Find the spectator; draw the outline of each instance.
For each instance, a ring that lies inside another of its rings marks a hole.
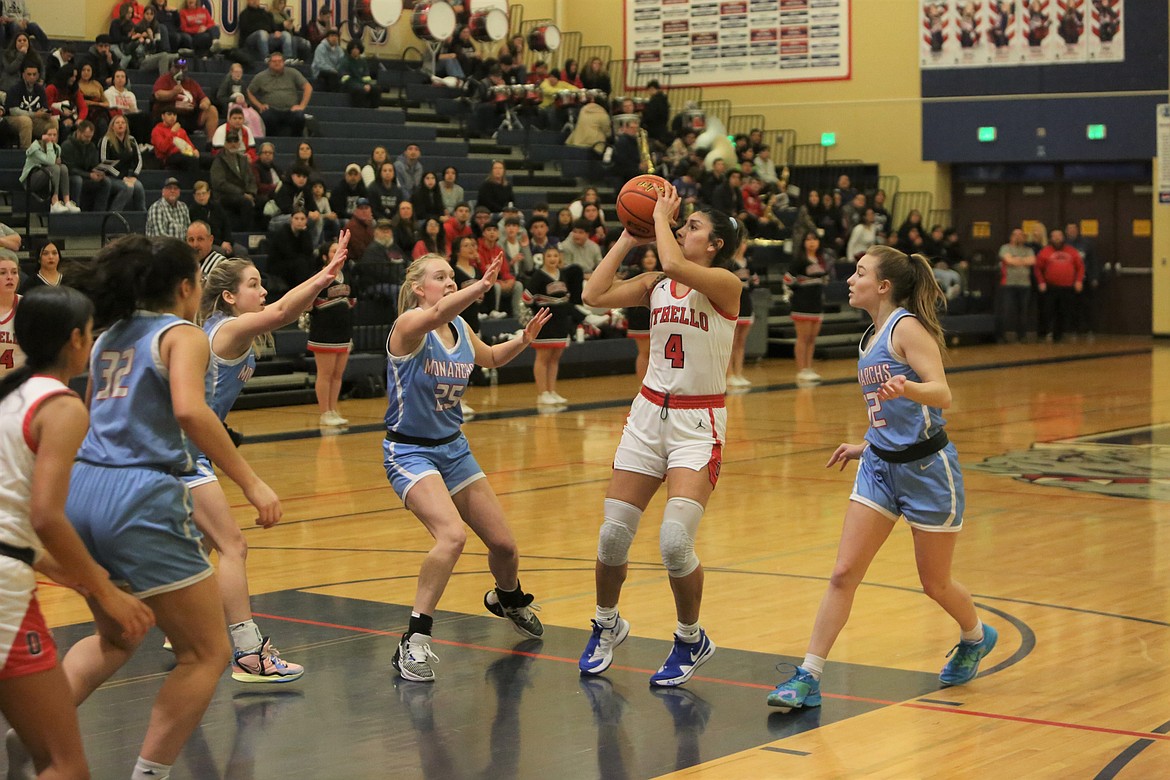
[[[146,211],[144,186],[137,178],[142,166],[142,157],[138,144],[130,131],[126,116],[115,116],[99,145],[100,167],[110,178],[112,193],[109,209],[113,211]]]
[[[1076,337],[1076,295],[1083,291],[1084,267],[1082,256],[1074,247],[1065,243],[1063,230],[1053,229],[1049,235],[1049,243],[1037,254],[1034,269],[1039,291],[1042,297],[1050,329],[1047,339],[1050,343],[1060,343],[1065,332],[1070,332],[1074,341]]]
[[[458,171],[454,166],[448,166],[443,169],[442,180],[439,186],[443,205],[443,214],[450,216],[454,213],[455,207],[464,200],[464,189],[457,183]]]
[[[0,259],[8,259],[14,261],[19,262],[19,258],[17,254],[21,247],[22,241],[19,233],[6,224],[0,223]]]
[[[600,90],[607,96],[611,96],[613,92],[612,87],[612,83],[609,75],[604,68],[601,58],[594,57],[590,61],[585,70],[580,77],[583,88]]]
[[[1084,280],[1076,307],[1078,313],[1077,332],[1093,340],[1095,333],[1096,311],[1096,298],[1101,276],[1101,263],[1094,245],[1080,231],[1080,224],[1074,220],[1066,224],[1065,236],[1066,242],[1080,253],[1084,267]]]
[[[230,130],[225,135],[224,151],[213,159],[210,172],[211,184],[223,206],[239,217],[234,223],[243,229],[251,229],[255,216],[255,209],[258,199],[258,184],[251,164],[242,145],[241,136],[238,130]]]
[[[840,193],[842,202],[850,202],[857,193],[857,190],[852,186],[850,177],[846,174],[841,174],[838,179],[835,191]],[[919,212],[918,217],[919,224],[921,221],[921,215]],[[912,214],[917,212],[913,210]]]
[[[556,223],[555,227],[550,226],[550,233],[558,239],[558,245],[569,238],[574,227],[575,219],[569,208],[563,208],[558,211]]]
[[[861,222],[853,227],[847,244],[846,257],[855,260],[860,260],[871,247],[878,243],[878,235],[876,230],[875,215],[872,208],[865,208]]]
[[[954,302],[961,296],[963,287],[961,276],[957,271],[953,270],[945,259],[939,258],[932,260],[933,275],[937,284],[944,294],[948,302]]]
[[[294,44],[291,36],[284,33],[283,26],[278,28],[271,12],[260,6],[260,0],[246,0],[246,7],[240,10],[238,20],[238,40],[258,54],[261,59],[268,59],[271,52],[280,51],[284,57],[291,58],[295,56]]]
[[[236,102],[236,96],[246,96],[246,87],[243,79],[244,73],[243,66],[239,63],[233,63],[224,78],[220,83],[216,91],[216,99],[218,107],[225,113],[230,110],[230,106]]]
[[[560,76],[561,80],[575,88],[580,89],[584,88],[580,78],[579,66],[575,58],[566,60],[561,69]]]
[[[398,205],[397,212],[391,221],[393,226],[394,242],[403,257],[411,255],[415,246],[421,238],[414,212],[413,204],[407,200],[403,200]]]
[[[157,17],[157,10],[151,5],[144,8],[141,19],[133,27],[130,38],[135,44],[132,55],[132,62],[143,68],[147,67],[149,63],[159,59],[159,55],[169,52],[169,48],[165,40],[166,29],[159,24]]]
[[[315,202],[309,182],[309,171],[303,165],[294,164],[287,175],[282,181],[270,205],[266,207],[271,213],[274,205],[275,213],[269,223],[270,231],[286,224],[294,212],[299,210],[305,212],[307,225],[314,247],[320,244],[324,228],[321,212],[315,208]],[[261,152],[261,162],[265,154],[263,146]]]
[[[357,164],[350,163],[346,168],[342,179],[330,194],[330,203],[332,210],[338,214],[341,220],[348,220],[353,214],[356,205],[359,199],[367,199],[369,195],[366,187],[361,178],[361,171]]]
[[[44,122],[51,120],[50,105],[45,88],[38,83],[40,70],[36,63],[30,62],[23,68],[21,82],[7,92],[4,105],[7,113],[7,120],[19,134],[20,148],[25,149],[32,144],[33,121]]]
[[[366,60],[360,40],[354,39],[347,44],[344,57],[339,67],[341,88],[350,95],[351,104],[356,107],[375,108],[381,106],[382,89],[375,78],[371,77],[369,65]]]
[[[709,201],[712,207],[730,216],[741,220],[745,219],[746,215],[744,208],[742,193],[742,176],[738,170],[731,170],[722,183],[715,187]]]
[[[717,189],[727,181],[727,162],[720,158],[713,161],[710,169],[704,174],[699,186],[700,200],[705,203],[713,203],[714,194]]]
[[[172,62],[169,72],[160,76],[154,83],[152,110],[153,116],[158,120],[167,109],[174,111],[182,128],[189,134],[200,129],[211,139],[219,123],[219,112],[206,95],[197,81],[187,75],[188,61],[185,57],[179,56]]]
[[[215,24],[211,11],[199,0],[183,0],[183,6],[179,11],[181,32],[190,38],[190,45],[199,56],[206,56],[219,51],[220,28]]]
[[[497,160],[492,163],[490,175],[486,178],[479,188],[477,198],[477,206],[485,207],[491,212],[501,212],[505,206],[515,201],[512,186],[505,174],[505,166],[503,162]]]
[[[411,253],[412,259],[417,259],[426,254],[437,254],[450,259],[450,254],[443,225],[436,217],[426,219],[423,230]]]
[[[541,268],[543,253],[547,248],[558,246],[558,238],[549,235],[549,225],[545,217],[535,216],[530,220],[528,228],[529,234],[529,249],[532,255],[534,267]]]
[[[453,37],[450,49],[456,56],[456,60],[460,69],[466,78],[481,78],[484,74],[485,66],[472,35],[470,28],[465,25],[459,28]],[[448,75],[456,75],[452,73]]]
[[[474,210],[471,224],[472,234],[478,239],[482,238],[483,234],[483,228],[488,224],[493,222],[493,217],[492,213],[487,207],[481,206],[477,206]]]
[[[890,231],[892,220],[891,216],[885,206],[887,197],[884,189],[879,189],[874,192],[872,208],[875,214],[875,224],[877,227],[877,231],[880,236],[888,236]]]
[[[626,182],[647,170],[647,163],[643,160],[638,141],[639,121],[635,117],[622,122],[615,136],[611,161],[611,172],[610,179],[615,189],[620,189]],[[622,121],[620,116],[617,121]]]
[[[179,170],[194,170],[198,167],[200,153],[186,132],[178,122],[177,113],[173,107],[169,107],[162,112],[162,120],[152,129],[151,140],[155,155],[164,168]]]
[[[921,233],[921,228],[918,226],[909,226],[904,233],[900,230],[896,248],[908,255],[923,253],[925,249],[925,240]]]
[[[269,239],[268,270],[278,283],[269,285],[274,293],[273,298],[278,298],[288,290],[306,280],[316,272],[314,242],[306,213],[301,209],[295,209]]]
[[[352,216],[346,224],[345,229],[350,232],[349,248],[358,256],[364,255],[365,250],[373,240],[373,232],[374,220],[370,202],[365,198],[359,198],[355,203]]]
[[[89,61],[81,63],[77,87],[87,106],[87,119],[95,126],[96,132],[103,134],[108,126],[111,113],[103,85],[94,76],[93,66]]]
[[[589,225],[589,239],[599,246],[604,246],[607,236],[607,230],[599,208],[596,203],[588,203],[583,207],[581,220]]]
[[[473,231],[470,225],[471,211],[469,205],[465,202],[460,202],[454,207],[451,217],[444,222],[444,230],[448,244],[453,250],[458,247],[458,240],[464,237],[473,237]]]
[[[274,51],[268,58],[268,68],[254,76],[247,90],[248,99],[260,114],[269,135],[303,135],[305,124],[304,110],[308,106],[313,88],[299,71],[286,68],[284,54]]]
[[[215,248],[212,229],[208,223],[199,219],[194,219],[189,226],[186,235],[186,242],[192,249],[201,267],[201,275],[205,280],[214,268],[228,258]]]
[[[776,164],[771,158],[770,146],[762,145],[756,155],[754,162],[754,173],[763,183],[773,189],[779,185],[779,178],[776,169]]]
[[[230,256],[241,254],[234,249],[232,239],[233,227],[236,223],[221,204],[219,194],[213,201],[211,188],[207,182],[201,180],[196,182],[193,188],[193,204],[188,206],[189,216],[192,224],[199,222],[205,223],[209,228],[213,240],[223,252]],[[190,229],[187,236],[190,237]]]
[[[283,175],[275,161],[275,147],[268,141],[259,146],[253,169],[257,183],[258,206],[264,207],[273,197],[281,184]]]
[[[559,130],[569,119],[569,108],[562,105],[562,93],[578,89],[567,82],[561,81],[558,70],[554,69],[539,83],[542,98],[539,107],[543,113],[546,126],[551,130]]]
[[[325,91],[332,92],[341,91],[341,71],[345,52],[340,44],[339,31],[335,28],[331,28],[327,31],[325,39],[316,46],[311,66],[312,77],[317,80],[319,88]]]
[[[435,173],[428,170],[423,176],[421,182],[415,189],[409,198],[414,205],[416,217],[420,222],[433,217],[442,221],[444,210],[442,196]]]
[[[506,258],[511,268],[513,273],[521,284],[525,284],[536,268],[530,246],[530,239],[526,232],[521,233],[521,220],[515,216],[509,216],[504,221],[504,239],[501,244]]]
[[[88,114],[88,105],[77,87],[77,69],[71,64],[67,64],[57,70],[45,88],[46,97],[52,114],[55,118],[62,137],[66,137],[73,129],[78,121],[86,119]]]
[[[44,243],[38,253],[37,261],[38,269],[36,274],[26,279],[19,289],[19,295],[26,295],[30,290],[40,286],[51,286],[56,287],[62,285],[64,275],[59,269],[60,253],[56,244],[51,240]],[[0,238],[0,257],[16,259],[15,252],[8,247],[15,242],[15,248],[19,249],[20,239],[18,234],[13,232]]]
[[[444,39],[439,46],[435,59],[435,72],[436,76],[453,78],[461,82],[467,77],[463,68],[460,55],[461,51],[461,45],[456,39],[454,34]]]
[[[310,179],[310,186],[311,194],[315,209],[320,213],[323,226],[322,236],[325,242],[330,242],[339,236],[341,224],[338,214],[332,208],[324,182],[319,179]]]
[[[3,15],[7,19],[6,32],[6,38],[11,39],[22,33],[35,38],[41,50],[49,50],[49,40],[38,23],[32,21],[27,6],[26,0],[3,0]]]
[[[859,223],[864,215],[864,211],[867,206],[867,200],[864,193],[858,192],[849,201],[843,204],[841,211],[842,225],[844,230],[847,234],[851,232],[853,227]]]
[[[672,140],[669,127],[670,107],[668,96],[657,80],[650,80],[646,86],[649,96],[641,115],[642,119],[642,125],[646,130],[649,138],[655,141],[663,148],[670,144]]]
[[[178,11],[170,9],[168,5],[168,0],[152,0],[151,5],[155,12],[161,34],[163,50],[172,53],[177,52],[181,49],[190,49],[192,45],[191,37],[181,31],[180,15]]]
[[[297,147],[294,164],[299,163],[303,165],[309,170],[310,178],[319,178],[321,173],[318,168],[312,145],[307,141],[301,141]]]
[[[943,244],[944,230],[942,224],[936,224],[931,226],[929,233],[924,236],[923,245],[923,252],[928,258],[941,257],[943,253]]]
[[[111,20],[118,20],[124,16],[128,16],[134,24],[141,20],[145,6],[136,0],[116,0],[113,9],[111,16]]]
[[[269,10],[273,19],[274,28],[280,33],[281,37],[291,39],[293,48],[292,56],[298,60],[297,64],[308,59],[311,52],[311,46],[307,40],[297,35],[298,27],[292,17],[292,10],[288,8],[287,0],[271,0]]]
[[[101,159],[97,148],[93,142],[95,127],[93,123],[84,119],[79,124],[73,135],[61,145],[61,161],[70,170],[71,191],[75,196],[81,209],[87,211],[105,211],[109,203],[112,187],[109,177],[101,167]]]
[[[40,56],[30,45],[30,40],[27,34],[21,33],[12,39],[4,50],[2,58],[3,70],[3,77],[0,83],[0,89],[7,92],[18,86],[22,78],[24,68],[31,64],[35,64],[39,74],[43,69],[43,63]]]
[[[482,275],[498,258],[500,262],[496,285],[486,296],[482,309],[494,318],[519,315],[523,288],[517,281],[498,241],[499,235],[498,227],[490,222],[483,227],[483,236],[477,241],[478,269]]]
[[[404,151],[395,162],[395,168],[398,184],[404,192],[411,193],[420,185],[424,171],[423,165],[421,161],[421,151],[419,146],[412,142],[407,145]]]
[[[406,199],[406,194],[398,185],[397,174],[394,169],[394,164],[387,160],[378,167],[378,180],[366,188],[369,193],[370,202],[373,207],[373,218],[379,220],[391,220],[398,212],[398,202]],[[412,240],[411,247],[415,246]]]
[[[162,189],[162,197],[148,208],[145,234],[150,237],[159,236],[168,236],[184,240],[191,221],[188,209],[185,203],[180,200],[181,191],[178,179],[171,177],[166,180]]]
[[[598,244],[590,240],[591,225],[586,219],[574,220],[571,232],[567,240],[561,240],[557,246],[561,249],[565,267],[572,266],[581,269],[583,278],[587,280],[600,262],[602,257]]]
[[[87,60],[93,68],[93,78],[100,83],[102,90],[112,85],[114,72],[121,66],[120,57],[114,53],[109,34],[99,34],[96,38],[94,44],[87,50]]]
[[[315,17],[304,24],[301,31],[301,36],[309,41],[310,46],[316,48],[326,37],[330,29],[335,29],[331,5],[327,3],[321,5]]]
[[[142,41],[142,37],[135,29],[137,22],[135,18],[136,6],[140,21],[142,6],[136,3],[127,2],[115,4],[115,16],[110,24],[108,34],[114,47],[120,54],[119,64],[123,67],[129,67],[133,64],[137,66],[140,56],[138,48]]]
[[[61,148],[57,143],[57,128],[49,123],[44,129],[39,139],[30,145],[26,151],[26,158],[19,180],[23,184],[32,176],[29,187],[37,191],[48,188],[51,213],[75,213],[81,210],[70,198],[70,181],[68,168],[61,161]]]
[[[246,154],[249,163],[255,162],[257,155],[254,137],[250,129],[246,126],[243,109],[239,106],[232,106],[227,113],[227,122],[216,129],[211,137],[211,143],[213,154],[217,154],[224,149],[227,134],[231,131],[235,131],[239,137],[242,151]]]
[[[367,187],[371,186],[380,175],[381,164],[387,161],[391,161],[388,150],[385,146],[379,145],[373,148],[369,159],[366,164],[362,167],[362,178]]]

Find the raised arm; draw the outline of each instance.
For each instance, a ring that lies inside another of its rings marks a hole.
[[[525,327],[521,338],[515,338],[505,342],[491,346],[486,345],[475,333],[470,333],[476,364],[486,368],[498,368],[508,363],[521,353],[535,338],[543,326],[553,316],[550,308],[542,308],[533,317]]]
[[[630,279],[616,279],[618,268],[632,249],[649,241],[636,239],[628,231],[624,231],[584,284],[582,298],[584,303],[589,306],[605,308],[612,308],[648,305],[650,289],[656,284],[661,275],[656,273],[644,273]]]
[[[702,293],[722,312],[732,316],[738,313],[742,286],[742,281],[726,268],[702,266],[686,259],[674,233],[672,221],[679,208],[681,201],[676,188],[667,182],[665,193],[660,194],[654,210],[656,241],[661,265],[666,276]]]
[[[480,299],[494,285],[502,262],[502,254],[490,264],[482,278],[445,296],[433,306],[423,309],[415,309],[399,314],[389,337],[389,347],[392,355],[403,356],[413,353],[428,332],[451,322],[470,305]]]

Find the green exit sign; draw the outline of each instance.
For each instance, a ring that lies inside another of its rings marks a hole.
[[[1102,124],[1089,124],[1086,129],[1086,133],[1088,140],[1103,140],[1106,136],[1106,125]]]
[[[997,137],[997,128],[994,126],[982,126],[977,129],[977,137],[979,142],[986,143],[990,143],[995,141]]]
[[[837,140],[835,132],[823,132],[821,136],[821,145],[825,147],[830,147],[836,144]]]

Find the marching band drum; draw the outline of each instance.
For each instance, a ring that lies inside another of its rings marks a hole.
[[[552,24],[537,26],[531,30],[528,37],[528,45],[531,50],[538,52],[554,52],[559,48],[561,41],[561,34],[558,27]]]
[[[354,0],[352,7],[352,17],[360,21],[363,25],[387,28],[392,26],[398,21],[403,9],[401,0]]]
[[[415,4],[412,17],[412,28],[416,36],[422,40],[437,43],[445,40],[454,34],[457,22],[455,11],[450,4],[441,0],[435,0],[431,2],[420,2]]]
[[[492,8],[472,12],[469,25],[473,39],[483,43],[495,42],[504,39],[507,35],[509,27],[509,19],[506,12],[498,8]]]

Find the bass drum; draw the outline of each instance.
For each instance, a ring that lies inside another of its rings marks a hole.
[[[415,3],[412,19],[412,28],[415,35],[422,40],[433,42],[440,42],[447,39],[454,33],[456,26],[456,13],[450,4],[441,0],[436,1]]]
[[[367,26],[374,26],[386,28],[393,26],[398,20],[403,10],[401,0],[353,0],[350,17]]]
[[[539,52],[554,52],[559,48],[561,41],[561,34],[558,27],[552,24],[538,26],[529,33],[528,40],[528,45],[531,50]]]
[[[475,11],[471,16],[469,25],[472,38],[477,41],[486,43],[500,41],[506,37],[509,29],[509,19],[506,12],[498,8]]]

